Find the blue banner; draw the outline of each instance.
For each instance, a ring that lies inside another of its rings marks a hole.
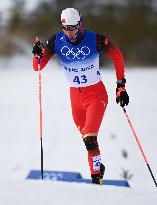
[[[80,173],[78,172],[73,172],[55,171],[45,171],[44,169],[44,173],[43,176],[44,180],[58,181],[73,182],[84,183],[91,184],[91,179],[84,179]],[[129,187],[131,187],[130,186],[127,180],[113,180],[105,179],[104,181],[104,185],[118,186]],[[39,170],[31,170],[26,178],[26,179],[39,180],[41,179],[41,171]]]

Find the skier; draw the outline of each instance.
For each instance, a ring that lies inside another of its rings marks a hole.
[[[82,17],[76,8],[68,8],[61,12],[61,25],[62,31],[55,34],[47,41],[47,45],[43,48],[43,44],[39,42],[35,43],[32,51],[34,55],[33,62],[33,67],[36,72],[38,69],[38,55],[41,59],[40,64],[41,69],[43,69],[54,54],[57,54],[67,77],[69,83],[72,114],[74,121],[81,134],[88,153],[88,161],[91,173],[92,183],[97,184],[103,184],[103,176],[105,171],[105,167],[101,161],[101,156],[97,139],[98,133],[108,102],[108,96],[104,85],[101,80],[101,76],[99,68],[99,54],[102,52],[113,60],[117,79],[116,98],[116,102],[120,104],[121,107],[127,106],[129,102],[129,97],[124,86],[126,82],[124,74],[124,62],[122,54],[118,48],[110,42],[106,36],[98,34],[92,31],[89,31],[84,29]]]

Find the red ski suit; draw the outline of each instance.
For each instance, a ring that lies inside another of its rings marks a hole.
[[[90,136],[97,136],[103,117],[108,102],[108,98],[106,90],[104,85],[101,81],[96,84],[84,87],[78,88],[74,87],[70,87],[70,93],[72,113],[74,121],[79,130],[83,137]],[[124,78],[124,62],[122,54],[118,48],[109,42],[108,38],[104,36],[97,34],[97,38],[96,45],[98,52],[102,52],[101,51],[113,60],[117,79],[120,80]],[[46,65],[50,59],[55,53],[54,49],[55,45],[55,36],[51,37],[53,38],[50,38],[44,51],[43,56],[41,59],[41,69],[43,69]],[[35,71],[37,71],[38,70],[37,59],[35,56],[33,59],[33,66]]]

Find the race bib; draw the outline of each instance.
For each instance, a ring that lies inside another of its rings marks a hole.
[[[99,65],[99,59],[96,58],[91,60],[87,63],[81,64],[83,65],[77,64],[71,64],[65,65],[67,64],[62,64],[62,66],[64,70],[70,87],[84,87],[98,83],[101,79],[101,75],[100,73],[98,63]]]

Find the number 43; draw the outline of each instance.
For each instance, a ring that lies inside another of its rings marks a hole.
[[[83,76],[80,76],[80,78],[77,76],[76,75],[74,79],[73,82],[80,84],[82,83],[86,83],[87,81],[87,79],[85,75],[81,75]]]

